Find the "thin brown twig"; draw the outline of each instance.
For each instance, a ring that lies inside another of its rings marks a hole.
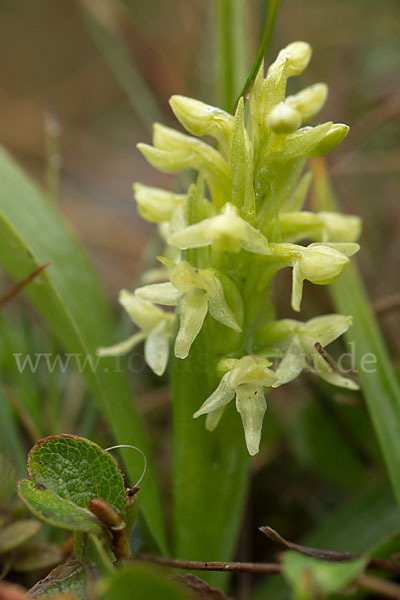
[[[27,285],[34,279],[40,275],[46,268],[52,264],[52,261],[50,261],[40,266],[31,273],[25,278],[14,286],[3,295],[0,299],[0,308],[10,301],[12,299]]]
[[[234,572],[245,572],[255,574],[274,575],[278,575],[282,574],[282,566],[277,563],[258,563],[236,562],[207,562],[175,559],[171,559],[154,555],[144,554],[138,554],[134,559],[154,563],[167,567],[186,570]],[[380,597],[400,600],[400,586],[392,582],[370,575],[363,574],[358,576],[354,579],[354,584],[366,590],[380,595]]]
[[[291,542],[282,537],[277,531],[268,526],[258,528],[270,539],[290,549],[305,555],[330,562],[343,562],[358,559],[362,557],[360,554],[353,553],[332,551],[305,546]],[[386,572],[394,574],[400,574],[400,561],[388,560],[384,559],[370,558],[367,564],[367,568]]]
[[[393,582],[377,577],[365,574],[362,574],[355,578],[354,583],[360,587],[368,591],[378,595],[384,598],[388,598],[396,600],[400,600],[400,586]]]
[[[173,559],[147,554],[141,553],[135,556],[135,559],[143,561],[156,563],[164,566],[187,570],[212,571],[243,572],[258,574],[281,574],[283,568],[277,563],[262,563],[240,562],[226,562],[216,561],[208,562],[188,560]]]
[[[342,375],[342,374],[338,366],[333,358],[318,341],[314,344],[315,348],[325,361],[332,370],[333,371],[340,375]]]

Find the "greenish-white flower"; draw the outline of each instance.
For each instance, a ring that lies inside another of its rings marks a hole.
[[[225,199],[231,195],[231,178],[229,168],[227,163],[220,153],[208,144],[191,136],[186,135],[163,125],[156,123],[153,128],[153,146],[145,144],[138,144],[138,148],[149,162],[158,169],[170,173],[175,173],[185,169],[196,169],[203,175],[210,189],[213,201],[218,208],[224,205]]]
[[[316,349],[317,342],[324,348],[348,330],[352,323],[352,317],[336,314],[331,314],[314,318],[304,323],[289,318],[268,324],[259,333],[260,339],[264,337],[265,343],[271,347],[265,347],[265,353],[270,356],[283,357],[276,371],[276,380],[271,387],[277,387],[287,383],[298,377],[303,370],[309,371],[316,374],[333,385],[355,390],[359,386],[352,380],[345,377],[331,367],[321,354]]]
[[[224,325],[237,331],[242,331],[232,311],[226,302],[223,286],[215,271],[208,269],[197,269],[185,261],[182,261],[172,268],[170,274],[170,282],[151,285],[138,288],[135,293],[139,297],[152,302],[168,306],[178,306],[180,325],[176,338],[174,351],[176,356],[182,359],[188,356],[191,346],[200,331],[206,316],[208,312],[215,319]]]
[[[210,135],[216,138],[222,149],[227,150],[234,119],[233,116],[219,108],[209,105],[197,100],[179,95],[175,95],[170,98],[170,105],[175,115],[185,128],[192,134],[197,136]]]
[[[318,285],[325,285],[331,283],[337,279],[341,273],[343,269],[349,262],[348,254],[352,254],[359,249],[357,244],[323,244],[314,243],[304,248],[298,247],[301,252],[301,256],[293,260],[292,296],[291,303],[293,310],[299,311],[301,302],[303,286],[303,281],[306,280]]]
[[[172,327],[174,315],[166,312],[155,306],[150,302],[144,300],[125,290],[121,290],[119,297],[119,301],[129,315],[135,325],[139,327],[140,331],[131,336],[127,339],[119,343],[109,347],[103,347],[98,349],[98,356],[115,356],[127,353],[142,341],[144,341],[144,354],[146,362],[151,369],[158,375],[163,375],[169,358],[169,349],[172,336]]]
[[[246,356],[239,359],[231,359],[226,362],[229,369],[222,378],[217,388],[194,415],[194,419],[207,413],[207,427],[212,430],[217,424],[226,405],[236,397],[236,407],[241,416],[245,434],[246,444],[249,452],[252,456],[258,452],[261,436],[263,419],[267,408],[265,396],[265,388],[271,387],[276,380],[276,374],[269,368],[272,363],[266,359],[255,356]]]
[[[168,243],[177,247],[183,250],[191,248],[198,248],[212,245],[215,250],[234,252],[239,252],[242,248],[247,251],[258,254],[269,254],[268,241],[262,233],[249,224],[246,220],[239,216],[238,211],[232,204],[226,203],[220,214],[191,225],[168,237]]]

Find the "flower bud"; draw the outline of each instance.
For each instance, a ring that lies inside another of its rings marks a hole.
[[[349,263],[349,259],[342,253],[332,248],[323,245],[313,244],[304,250],[302,258],[298,261],[300,273],[303,278],[308,280],[315,284],[322,285],[328,284],[334,281],[340,274],[345,266]]]
[[[286,103],[291,107],[300,113],[303,122],[309,120],[320,111],[326,100],[328,92],[328,88],[326,84],[322,83],[318,83],[304,89],[295,95],[289,96],[286,99]]]
[[[298,75],[302,73],[308,65],[310,61],[312,53],[312,48],[308,43],[300,41],[291,43],[280,52],[278,57],[282,55],[288,57],[288,77]]]
[[[269,114],[266,121],[267,127],[277,134],[289,134],[296,130],[301,124],[301,118],[299,112],[284,102],[281,102],[275,106]]]
[[[161,223],[169,221],[176,210],[185,204],[187,198],[186,194],[176,194],[171,192],[141,184],[135,184],[133,188],[139,214],[145,219],[151,222],[157,223]]]
[[[224,204],[224,199],[231,195],[231,178],[228,165],[220,153],[209,145],[202,141],[155,123],[153,137],[154,147],[144,144],[138,144],[137,147],[152,165],[164,172],[173,173],[189,168],[196,169],[203,173],[211,192],[212,200],[218,208]]]
[[[174,95],[170,99],[169,103],[176,117],[187,130],[194,135],[200,136],[207,135],[213,135],[223,146],[227,143],[233,124],[233,116],[220,109],[206,104],[197,100],[178,95]]]
[[[314,146],[308,155],[311,157],[317,158],[323,156],[328,153],[341,143],[346,136],[349,130],[349,126],[339,123],[337,124],[332,124],[329,130],[325,135],[321,141]]]

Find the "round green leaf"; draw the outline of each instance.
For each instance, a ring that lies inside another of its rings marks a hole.
[[[51,436],[39,441],[31,450],[28,457],[27,468],[29,477],[34,483],[44,487],[58,496],[73,503],[79,507],[88,508],[90,501],[94,498],[99,498],[112,505],[119,513],[124,510],[126,503],[126,496],[123,478],[113,457],[96,444],[84,438],[70,435],[62,435],[58,436]]]

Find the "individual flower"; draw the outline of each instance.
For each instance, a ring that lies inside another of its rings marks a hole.
[[[210,135],[216,138],[222,149],[227,152],[229,141],[234,119],[232,115],[216,107],[208,105],[200,101],[179,95],[175,95],[170,98],[170,105],[175,115],[185,128],[192,134],[197,136]]]
[[[207,428],[212,429],[216,426],[225,407],[230,401],[236,398],[236,407],[241,416],[245,434],[246,444],[250,455],[254,455],[258,452],[261,436],[263,419],[267,408],[264,390],[272,385],[277,380],[274,372],[270,370],[271,362],[263,358],[255,356],[246,356],[239,359],[228,359],[225,363],[229,369],[222,378],[218,386],[211,396],[206,400],[198,411],[194,414],[194,418],[207,414]]]
[[[269,254],[268,242],[264,235],[258,230],[251,226],[246,220],[239,216],[238,211],[233,205],[228,202],[225,205],[220,214],[189,226],[174,234],[169,236],[168,243],[184,250],[191,248],[198,248],[212,245],[215,250],[234,252],[238,252],[242,249],[258,254]]]
[[[99,356],[114,356],[123,354],[127,352],[145,339],[144,350],[145,361],[155,374],[160,375],[164,373],[168,360],[170,343],[172,336],[172,324],[174,319],[174,315],[166,312],[155,306],[150,302],[144,300],[125,290],[121,290],[119,297],[119,301],[129,315],[133,322],[141,330],[124,341],[110,347],[100,347],[97,352]]]
[[[304,369],[316,374],[326,381],[334,385],[354,390],[359,386],[352,380],[343,376],[329,364],[316,348],[317,342],[324,348],[348,330],[352,323],[352,317],[334,314],[314,318],[304,323],[290,319],[285,319],[267,324],[258,333],[258,339],[262,348],[262,340],[265,340],[266,345],[262,352],[271,357],[281,357],[282,359],[276,371],[276,380],[271,387],[278,387],[298,377]]]
[[[359,248],[357,244],[323,244],[314,243],[304,248],[298,245],[301,256],[293,260],[292,292],[291,305],[294,311],[299,311],[301,302],[303,286],[303,281],[308,280],[314,284],[321,285],[325,285],[331,283],[337,279],[345,266],[350,262],[348,256],[354,254]]]
[[[191,136],[179,132],[171,128],[156,123],[153,127],[153,146],[145,144],[138,144],[138,148],[149,162],[159,170],[169,173],[175,173],[185,169],[196,169],[203,175],[210,189],[213,201],[218,208],[224,205],[225,199],[231,195],[231,178],[228,164],[219,152],[208,144]]]
[[[240,332],[241,328],[237,322],[235,316],[226,301],[223,286],[215,271],[208,269],[197,269],[185,261],[182,261],[172,268],[170,275],[170,282],[151,285],[138,288],[135,293],[139,297],[152,302],[168,306],[179,306],[180,327],[176,337],[174,350],[175,356],[182,359],[187,357],[191,346],[202,326],[208,312],[215,319],[226,326]]]

